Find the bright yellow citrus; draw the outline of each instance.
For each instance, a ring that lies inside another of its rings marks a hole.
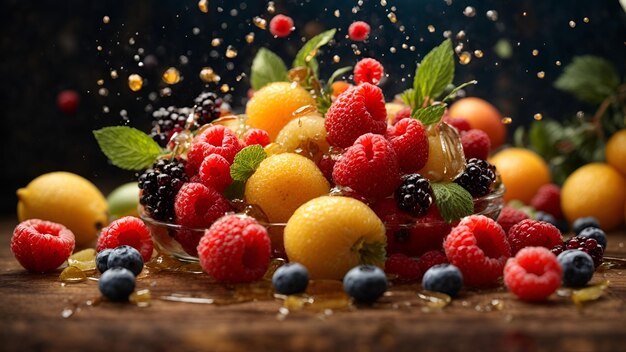
[[[602,228],[606,231],[614,230],[624,222],[626,197],[626,179],[610,165],[602,163],[590,163],[576,170],[566,179],[561,191],[561,205],[564,215],[570,223],[580,217],[592,216],[598,219]]]
[[[506,192],[503,199],[507,202],[516,199],[528,204],[539,188],[543,185],[550,183],[551,179],[549,168],[545,161],[537,154],[527,149],[521,148],[509,148],[501,151],[494,155],[489,161],[496,166],[497,170],[500,174],[503,182],[506,188]]]
[[[304,106],[316,106],[315,100],[312,97],[306,90],[296,83],[284,82],[274,82],[265,86],[255,93],[246,106],[247,124],[252,127],[262,129],[267,131],[272,141],[274,141],[280,131],[288,122],[294,118],[293,113],[300,108]]]
[[[614,134],[607,142],[605,151],[607,163],[609,164],[619,171],[626,178],[626,129],[622,129]]]
[[[106,200],[98,188],[85,178],[69,172],[52,172],[40,176],[31,181],[26,187],[17,190],[18,202],[17,210],[19,222],[34,218],[56,222],[64,225],[74,233],[77,247],[88,246],[95,240],[99,230],[108,224],[107,213],[108,209]]]
[[[320,160],[324,154],[329,150],[329,145],[326,139],[327,133],[324,124],[324,118],[318,115],[308,115],[293,119],[282,128],[275,141],[281,144],[285,152],[293,152],[304,156],[316,162]]]

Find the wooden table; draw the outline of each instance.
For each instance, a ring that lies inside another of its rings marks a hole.
[[[626,266],[616,267],[595,274],[592,283],[610,280],[610,285],[602,298],[578,308],[567,298],[554,294],[547,303],[531,304],[520,302],[502,288],[485,292],[465,291],[444,309],[429,308],[417,298],[418,285],[392,287],[392,296],[384,297],[375,307],[358,307],[342,310],[279,312],[283,302],[273,299],[226,305],[182,303],[163,300],[159,298],[176,294],[205,297],[230,295],[233,291],[212,283],[205,274],[160,272],[138,280],[138,289],[150,289],[152,298],[148,307],[98,301],[99,294],[96,281],[90,280],[75,284],[62,285],[58,278],[59,272],[43,275],[31,274],[22,269],[11,254],[9,244],[15,220],[0,221],[0,351],[53,351],[130,350],[134,351],[237,350],[253,351],[264,350],[342,351],[487,350],[525,351],[544,350],[589,351],[626,351]],[[607,255],[626,258],[626,232],[611,234]]]

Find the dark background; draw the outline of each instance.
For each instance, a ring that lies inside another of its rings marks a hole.
[[[268,32],[252,26],[253,16],[272,17],[266,10],[267,2],[259,0],[237,1],[209,0],[210,10],[207,14],[199,12],[196,1],[96,1],[74,0],[39,1],[3,0],[0,24],[2,59],[0,63],[3,138],[2,147],[0,213],[14,213],[16,203],[15,190],[42,173],[60,170],[75,172],[92,180],[106,193],[115,185],[135,179],[134,173],[112,167],[99,151],[90,131],[105,126],[127,124],[149,131],[150,109],[172,105],[188,107],[204,87],[197,75],[203,66],[213,67],[232,88],[232,106],[242,111],[249,80],[236,78],[242,73],[248,75],[252,58],[258,47],[265,46],[278,53],[289,63],[300,46],[302,36],[309,37],[324,29],[338,28],[337,42],[320,55],[323,78],[339,67],[354,64],[356,58],[345,35],[347,27],[355,20],[364,20],[372,25],[371,41],[357,45],[362,54],[380,59],[390,76],[383,86],[387,99],[409,87],[416,62],[435,45],[442,42],[444,30],[466,31],[465,45],[469,52],[479,49],[485,53],[482,59],[475,58],[466,66],[457,65],[456,83],[478,78],[479,84],[466,93],[487,99],[513,120],[513,126],[530,123],[535,113],[558,119],[568,118],[580,110],[593,112],[593,107],[580,104],[572,97],[552,88],[553,81],[575,55],[592,54],[604,57],[614,63],[623,77],[626,58],[626,17],[617,0],[587,1],[527,1],[509,0],[469,1],[418,0],[388,1],[385,7],[378,1],[365,1],[356,14],[351,11],[358,1],[276,1],[276,12],[294,17],[296,30],[288,39],[274,39]],[[73,89],[82,96],[77,114],[65,115],[56,106],[56,95],[63,89]],[[160,97],[155,93],[166,86],[159,77],[169,67],[177,67],[184,79],[172,87],[172,96]],[[141,92],[131,92],[126,83],[130,73],[138,73],[147,80]],[[493,49],[499,39],[511,43],[513,54],[508,60],[498,57]],[[239,51],[235,59],[225,59],[224,52],[229,44]],[[392,24],[386,16],[395,5],[398,23]],[[486,10],[497,10],[499,19],[495,22],[486,17]],[[463,8],[475,6],[476,17],[464,16]],[[108,96],[98,95],[100,78],[108,90]],[[244,38],[250,32],[256,33],[255,43],[247,44]],[[211,47],[211,38],[223,38],[220,47]],[[331,59],[334,54],[341,56],[341,63],[335,65]],[[402,48],[403,43],[416,46],[415,52]],[[109,72],[115,68],[120,78],[112,79]],[[544,80],[537,77],[537,71],[546,71]],[[105,15],[110,17],[110,24],[102,23]],[[567,24],[570,20],[577,22],[573,29]],[[432,34],[427,28],[428,24],[436,28]],[[340,11],[340,18],[334,16],[335,8]],[[392,46],[398,49],[394,55],[389,51]],[[539,50],[539,55],[532,56],[533,49]]]

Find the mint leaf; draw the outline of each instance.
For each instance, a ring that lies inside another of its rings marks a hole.
[[[317,72],[317,60],[314,59],[318,49],[325,45],[332,40],[336,32],[336,29],[332,29],[321,33],[312,38],[307,42],[303,46],[298,52],[293,62],[292,67],[308,67],[313,68],[314,71]]]
[[[412,117],[422,122],[426,126],[439,122],[443,116],[446,108],[446,104],[439,104],[435,105],[431,105],[424,108],[417,109],[412,115]]]
[[[436,204],[443,219],[449,223],[451,222],[472,214],[474,210],[474,207],[472,197],[470,193],[459,185],[455,183],[431,183],[431,187],[433,191]]]
[[[230,173],[233,180],[237,181],[246,182],[248,178],[252,175],[261,162],[268,156],[262,146],[257,144],[246,147],[239,151],[236,155],[230,169]]]
[[[139,130],[134,128],[123,126],[116,126],[112,127],[106,127],[99,130],[94,130],[93,133],[102,151],[115,166],[128,170],[141,170],[151,166],[162,152],[161,148],[151,137]]]
[[[611,63],[604,59],[596,56],[587,55],[575,57],[572,63],[566,66],[563,72],[553,84],[556,88],[570,93],[583,102],[594,104],[598,104],[617,91],[620,81],[618,74],[615,68]]]
[[[401,93],[400,97],[404,103],[413,109],[415,108],[415,90],[412,88],[410,88]]]
[[[478,81],[476,80],[472,80],[461,84],[450,91],[450,92],[447,96],[442,99],[443,102],[446,102],[455,98],[456,98],[456,94],[462,89],[468,86],[473,85],[478,83]]]
[[[351,66],[346,66],[348,67],[343,67],[336,70],[333,73],[330,77],[327,82],[327,87],[331,88],[330,87],[335,80],[336,79],[341,76],[348,72],[349,72],[354,68]]]
[[[224,195],[226,198],[231,200],[236,199],[241,199],[244,197],[245,189],[245,182],[239,181],[233,181],[224,191]]]
[[[418,66],[416,72],[414,81],[415,99],[413,108],[421,107],[425,101],[439,97],[448,85],[452,83],[454,76],[455,69],[454,62],[454,56],[451,39],[447,39],[440,45],[431,50],[424,58]]]
[[[280,81],[288,81],[287,71],[287,67],[280,57],[268,49],[264,48],[260,48],[255,57],[252,63],[251,72],[251,85],[253,89],[257,90],[269,83]]]

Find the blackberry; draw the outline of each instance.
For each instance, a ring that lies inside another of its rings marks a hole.
[[[197,121],[199,125],[203,125],[209,123],[214,120],[220,117],[223,100],[216,95],[215,93],[206,91],[197,96],[194,100],[195,105],[195,113],[199,116]]]
[[[563,252],[571,249],[580,250],[589,254],[592,258],[594,263],[594,267],[597,269],[603,260],[603,255],[604,251],[602,246],[595,239],[591,238],[587,238],[580,236],[575,236],[566,241],[561,245],[555,246],[550,250],[557,256]]]
[[[152,168],[146,170],[138,179],[139,187],[142,191],[140,198],[140,203],[151,217],[157,220],[170,222],[174,222],[175,218],[174,205],[176,195],[184,183],[189,180],[185,172],[185,166],[183,161],[177,159],[171,160],[160,159],[153,164]]]
[[[186,121],[190,110],[187,108],[177,108],[173,106],[166,108],[160,108],[152,113],[153,118],[152,129],[150,135],[161,147],[165,148],[170,140],[174,133],[182,131],[185,127]]]
[[[432,190],[428,180],[419,174],[411,174],[403,176],[402,183],[395,191],[395,198],[399,208],[404,211],[409,212],[417,216],[424,214],[432,204]]]
[[[491,187],[496,180],[496,170],[495,166],[487,162],[487,161],[475,158],[471,158],[467,162],[464,172],[453,181],[458,184],[469,192],[474,197],[481,197],[490,193]]]

